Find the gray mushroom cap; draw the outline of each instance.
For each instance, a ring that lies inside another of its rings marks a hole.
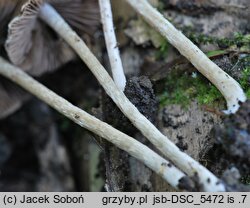
[[[76,55],[68,45],[59,37],[44,23],[39,18],[39,10],[44,3],[48,3],[52,5],[65,20],[70,24],[72,28],[76,30],[80,36],[84,34],[93,34],[100,22],[98,4],[97,0],[30,0],[25,4],[24,4],[21,10],[21,15],[13,19],[9,26],[8,38],[5,45],[5,48],[12,63],[18,66],[28,73],[34,76],[39,76],[46,72],[53,71],[76,57]]]
[[[29,97],[28,93],[24,92],[22,89],[6,79],[0,76],[0,119],[2,119],[6,117],[18,109],[22,105],[23,101],[27,99]],[[23,1],[21,0],[0,0],[0,51],[1,55],[4,55],[3,46],[4,42],[6,41],[8,24],[11,20],[15,13],[15,12]]]

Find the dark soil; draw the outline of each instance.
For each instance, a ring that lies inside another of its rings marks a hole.
[[[156,123],[158,104],[150,81],[145,75],[140,77],[133,77],[127,81],[127,85],[125,89],[125,94],[128,98],[137,108],[145,117],[153,123]],[[104,94],[102,102],[102,108],[104,120],[111,125],[116,128],[127,134],[131,135],[137,131],[135,127],[131,123],[123,114],[120,110],[110,98]]]

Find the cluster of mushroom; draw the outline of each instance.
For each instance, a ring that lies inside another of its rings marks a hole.
[[[89,0],[28,0],[22,7],[20,16],[15,17],[9,25],[9,32],[5,47],[10,60],[15,66],[0,58],[0,74],[21,86],[81,126],[106,139],[135,157],[164,178],[170,184],[178,190],[179,181],[187,175],[190,176],[197,175],[205,191],[226,191],[225,185],[219,179],[203,166],[182,151],[155,127],[151,122],[147,120],[127,98],[123,92],[126,82],[114,32],[110,0],[99,0],[104,33],[112,70],[114,81],[89,49],[82,39],[82,34],[90,31],[98,25],[99,18],[97,1]],[[130,120],[134,126],[166,156],[167,160],[157,154],[141,143],[88,114],[82,110],[74,106],[45,87],[28,75],[38,76],[45,72],[54,70],[66,62],[74,58],[76,54],[82,59],[93,73],[107,93],[121,110]],[[227,113],[234,113],[246,99],[243,91],[238,83],[205,56],[198,48],[170,23],[155,9],[145,0],[126,0],[130,5],[164,36],[205,76],[219,89],[226,99],[228,108]],[[175,165],[170,165],[170,161]]]

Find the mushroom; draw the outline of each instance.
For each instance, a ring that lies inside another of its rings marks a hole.
[[[119,148],[125,151],[143,163],[166,180],[173,188],[178,189],[180,179],[184,178],[185,174],[178,169],[165,159],[164,159],[146,146],[129,136],[119,131],[106,123],[99,120],[93,116],[73,105],[44,86],[35,80],[30,76],[22,70],[10,64],[6,61],[0,57],[0,74],[18,84],[31,93],[49,105],[53,108],[67,117],[82,127],[83,127],[114,144]]]
[[[39,20],[39,9],[33,5],[41,5],[45,2],[47,2],[57,9],[60,14],[80,35],[87,34],[92,34],[96,29],[99,24],[99,13],[97,0],[47,0],[45,1],[39,0],[37,1],[29,1],[23,6],[22,15],[15,18],[9,25],[9,31],[8,38],[5,45],[6,50],[11,61],[13,63],[34,76],[38,76],[46,72],[52,71],[64,64],[75,58],[76,56],[72,49],[46,25]]]
[[[22,18],[15,18],[9,26],[9,31],[8,40],[6,41],[7,32],[8,30],[7,26],[15,14],[27,0],[0,0],[0,49],[6,40],[5,48],[10,59],[16,65],[23,67],[23,69],[32,75],[39,76],[46,72],[54,70],[76,57],[76,56],[72,49],[47,26],[38,19],[36,14],[31,14],[30,11],[24,11]],[[77,30],[80,35],[87,34],[93,34],[99,24],[99,13],[97,0],[93,1],[89,0],[80,1],[80,0],[71,1],[67,0],[60,1],[50,0],[51,4],[55,6],[62,16]],[[1,79],[0,88],[0,119],[4,118],[16,111],[28,97],[27,93],[10,83],[6,84],[6,79]]]
[[[28,94],[19,87],[9,81],[3,77],[0,77],[0,119],[6,118],[9,115],[16,111],[29,96]],[[3,49],[4,43],[6,39],[7,35],[8,28],[8,24],[11,20],[19,6],[23,3],[22,1],[12,0],[0,0],[0,51],[0,55],[5,55],[5,51]]]
[[[114,30],[113,20],[111,7],[110,0],[99,0],[100,12],[103,26],[103,30],[105,38],[106,45],[110,62],[113,77],[114,81],[118,87],[119,88],[123,91],[124,91],[126,84],[126,79],[119,52],[118,44],[116,38]]]
[[[30,0],[23,8],[23,14],[29,12],[33,15],[36,14],[55,31],[68,43],[86,64],[98,80],[108,94],[120,109],[141,132],[147,138],[166,156],[178,167],[190,176],[197,174],[200,180],[200,182],[204,187],[205,191],[225,191],[225,187],[222,183],[218,183],[219,179],[203,166],[188,155],[180,150],[177,146],[164,135],[144,116],[137,109],[128,99],[124,94],[116,85],[105,69],[90,50],[81,38],[71,28],[52,6],[45,2],[40,0]]]
[[[150,4],[147,0],[126,0],[145,20],[165,37],[166,37],[170,44],[177,48],[180,53],[184,56],[195,66],[198,71],[202,74],[216,86],[222,94],[226,100],[228,109],[224,113],[228,114],[235,113],[239,108],[241,103],[246,101],[246,97],[239,83],[232,78],[213,62],[195,45],[184,35],[179,31],[160,13],[154,8]]]

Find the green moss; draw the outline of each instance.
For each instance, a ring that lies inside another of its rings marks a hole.
[[[218,91],[216,87],[209,82],[205,77],[198,73],[197,72],[196,76],[192,76],[188,74],[173,74],[168,77],[165,82],[165,86],[164,93],[159,96],[161,106],[172,104],[179,104],[183,106],[183,107],[187,107],[192,100],[197,100],[199,104],[204,105],[214,105],[215,102],[221,103],[224,99],[220,92]],[[231,61],[240,66],[236,67],[242,71],[242,75],[239,81],[247,96],[249,100],[250,98],[250,57],[247,53],[250,49],[250,34],[244,35],[240,33],[235,33],[233,37],[229,38],[223,38],[213,37],[198,33],[195,32],[194,29],[186,27],[182,30],[187,37],[197,44],[217,44],[221,48],[226,48],[226,50],[217,50],[208,52],[207,55],[209,57],[217,56],[221,56],[228,53],[228,49],[236,49],[240,52],[237,58]],[[163,41],[161,46],[156,55],[157,59],[163,59],[167,56],[169,48],[169,44],[167,41]]]
[[[197,100],[200,105],[204,105],[213,106],[215,102],[219,103],[223,102],[224,98],[217,88],[213,85],[203,76],[198,72],[191,75],[186,73],[180,74],[174,73],[168,76],[166,80],[165,79],[164,93],[160,94],[158,97],[160,101],[160,105],[162,106],[173,104],[178,104],[185,108],[189,105],[190,101]],[[248,99],[250,99],[250,66],[242,71],[242,76],[239,82],[242,87],[247,95]]]
[[[189,27],[184,27],[182,30],[185,35],[193,42],[196,44],[215,44],[219,46],[221,48],[240,48],[243,50],[249,50],[250,48],[250,34],[242,35],[244,34],[239,33],[235,33],[233,37],[229,38],[222,38],[210,36],[195,32],[195,31],[193,28]]]
[[[210,84],[210,83],[206,86],[207,83],[202,82],[204,83],[202,84],[198,84],[197,87],[203,87],[198,90],[198,92],[197,99],[200,104],[208,104],[208,105],[212,104],[217,100],[222,100],[222,96],[220,92],[218,91],[216,87]]]
[[[217,101],[221,101],[223,100],[223,96],[221,94],[217,89],[217,88],[210,84],[208,80],[198,73],[193,73],[192,75],[185,73],[183,75],[173,74],[166,79],[164,93],[159,96],[160,104],[162,106],[168,105],[171,104],[179,104],[183,107],[187,107],[191,101],[195,99],[197,100],[199,104],[204,105],[202,104],[210,105]]]
[[[250,66],[249,66],[243,70],[242,73],[242,77],[240,81],[240,84],[245,92],[248,99],[250,99]]]

